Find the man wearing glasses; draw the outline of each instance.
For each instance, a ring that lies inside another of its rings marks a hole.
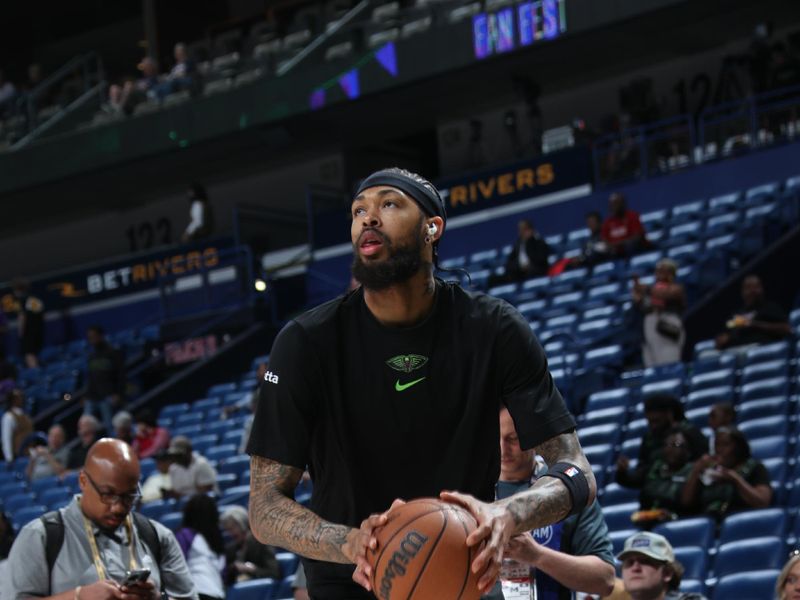
[[[162,598],[197,599],[185,560],[172,533],[160,524],[133,517],[131,510],[140,498],[139,480],[140,470],[138,459],[130,446],[120,440],[105,438],[96,442],[91,448],[79,477],[81,492],[64,508],[47,516],[48,527],[41,518],[30,522],[22,529],[9,554],[9,582],[3,584],[4,600],[20,600],[31,597],[60,600],[158,600]],[[48,547],[52,547],[53,522],[58,522],[63,539],[51,566],[48,561]],[[143,528],[152,526],[151,532],[143,533]]]

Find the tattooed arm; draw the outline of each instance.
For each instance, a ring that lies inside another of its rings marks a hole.
[[[294,491],[302,475],[303,470],[254,455],[251,459],[251,487],[249,509],[250,524],[253,534],[261,543],[281,547],[306,557],[335,563],[356,563],[361,535],[361,530],[332,523],[322,519],[310,510],[295,502],[293,498]]]
[[[473,546],[485,540],[486,544],[473,562],[473,572],[482,573],[478,585],[481,592],[485,593],[490,590],[499,573],[505,546],[514,535],[558,522],[570,514],[571,504],[570,493],[564,483],[553,477],[542,477],[528,490],[490,504],[484,503],[469,495],[449,492],[442,493],[443,499],[460,503],[469,509],[478,521],[478,528],[467,538],[467,544]],[[550,466],[558,462],[569,462],[575,464],[583,471],[590,489],[590,495],[587,506],[593,501],[596,493],[596,485],[591,468],[582,451],[576,433],[572,431],[558,435],[543,443],[536,450]]]

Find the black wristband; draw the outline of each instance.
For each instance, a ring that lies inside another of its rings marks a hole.
[[[582,470],[577,466],[573,464],[565,462],[560,462],[548,467],[547,473],[541,476],[548,476],[556,478],[562,481],[567,488],[570,494],[572,502],[572,506],[569,515],[573,515],[578,513],[587,506],[590,494],[588,483]]]

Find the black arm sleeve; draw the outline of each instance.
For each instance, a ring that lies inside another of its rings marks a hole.
[[[316,391],[324,388],[313,348],[303,328],[293,320],[279,333],[273,345],[269,363],[269,369],[262,384],[247,449],[247,454],[259,456],[302,469],[307,466],[310,441],[315,419]]]
[[[513,418],[522,449],[530,449],[562,433],[573,429],[576,425],[550,375],[544,351],[523,316],[507,303],[499,323],[500,331],[497,341],[496,355],[501,376],[501,398]]]

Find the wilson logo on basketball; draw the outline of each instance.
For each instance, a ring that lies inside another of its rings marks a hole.
[[[383,600],[389,600],[391,593],[393,582],[396,577],[403,577],[406,573],[406,565],[415,558],[428,540],[428,537],[417,531],[412,530],[408,532],[396,551],[392,555],[384,571],[380,584],[379,597]]]

